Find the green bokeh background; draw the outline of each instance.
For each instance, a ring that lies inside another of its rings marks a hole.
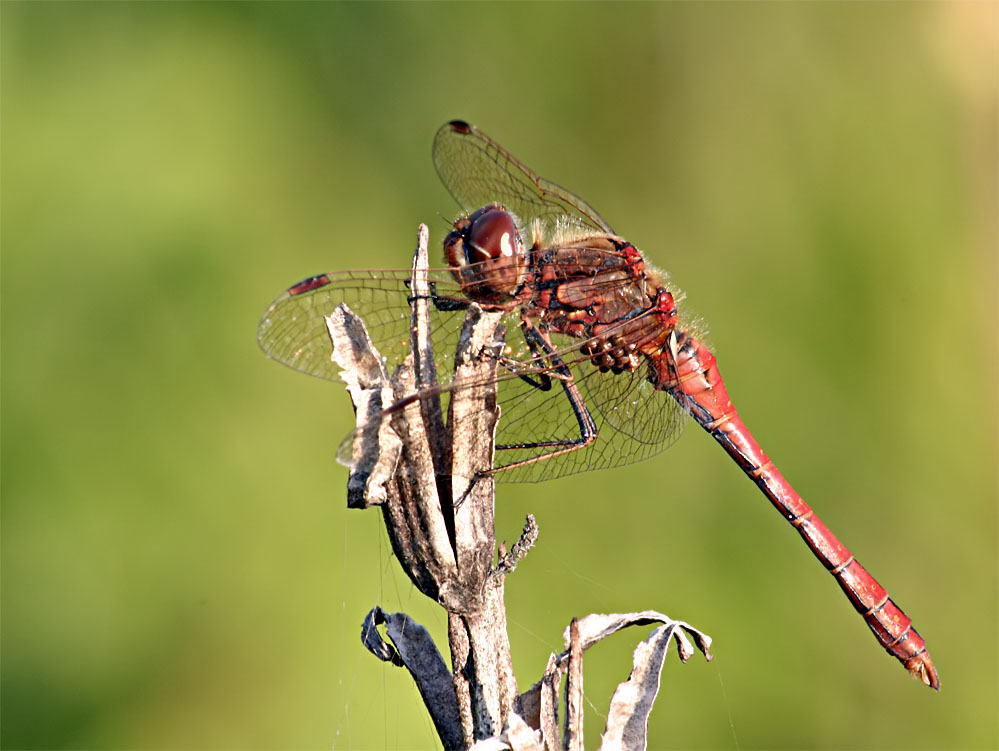
[[[541,524],[540,543],[508,582],[509,630],[522,689],[535,680],[575,614],[654,608],[694,623],[716,637],[715,662],[668,663],[651,725],[652,748],[997,748],[996,9],[995,3],[349,4],[2,3],[2,741],[4,748],[435,748],[436,738],[408,676],[362,651],[359,623],[371,605],[409,612],[444,642],[444,616],[396,571],[377,514],[344,509],[345,472],[332,457],[352,418],[343,390],[278,367],[255,348],[255,322],[270,299],[294,281],[321,270],[406,265],[421,220],[438,243],[456,209],[434,175],[428,148],[438,125],[458,116],[478,124],[541,173],[577,191],[684,288],[687,307],[705,319],[733,400],[777,464],[914,618],[943,677],[939,696],[912,680],[881,651],[828,575],[715,444],[695,428],[665,455],[637,466],[497,492],[499,537],[513,539],[529,511]],[[587,657],[588,745],[596,745],[611,687],[626,676],[637,633],[619,636]]]

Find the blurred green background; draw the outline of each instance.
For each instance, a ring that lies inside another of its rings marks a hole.
[[[699,626],[715,637],[715,662],[668,663],[651,725],[652,748],[997,748],[996,5],[992,3],[356,4],[2,3],[2,745],[7,748],[434,748],[437,740],[407,673],[378,662],[359,645],[360,620],[372,605],[409,612],[445,642],[445,617],[396,571],[377,513],[348,512],[335,448],[352,423],[343,390],[281,368],[256,350],[255,325],[266,304],[287,285],[320,270],[406,265],[422,220],[438,244],[457,208],[436,180],[428,152],[436,127],[457,116],[476,123],[538,171],[580,193],[684,289],[688,309],[705,318],[734,402],[776,463],[915,620],[943,677],[939,696],[912,680],[877,646],[834,582],[714,442],[694,428],[667,454],[638,466],[498,491],[498,536],[513,540],[529,511],[540,521],[540,543],[507,583],[510,633],[521,688],[536,680],[574,614],[655,608]],[[588,745],[596,745],[612,685],[626,676],[638,632],[619,636],[587,657]]]

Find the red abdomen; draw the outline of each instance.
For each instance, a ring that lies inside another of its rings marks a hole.
[[[660,387],[677,399],[699,424],[713,436],[761,489],[775,507],[798,531],[815,555],[832,574],[883,647],[924,683],[939,690],[939,679],[923,640],[913,626],[911,620],[876,580],[825,525],[797,493],[762,450],[740,418],[728,395],[714,356],[699,340],[679,334],[673,354],[664,353],[659,365]]]

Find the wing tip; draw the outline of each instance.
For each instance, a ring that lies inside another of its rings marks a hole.
[[[470,133],[474,126],[463,120],[456,119],[448,122],[445,127],[448,127],[452,130],[459,133],[466,134]]]

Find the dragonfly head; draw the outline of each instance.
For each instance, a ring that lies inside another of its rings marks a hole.
[[[527,267],[527,253],[514,216],[497,204],[492,204],[454,222],[455,229],[444,240],[445,258],[452,273],[469,299],[479,303],[499,305],[513,301],[524,286]]]

